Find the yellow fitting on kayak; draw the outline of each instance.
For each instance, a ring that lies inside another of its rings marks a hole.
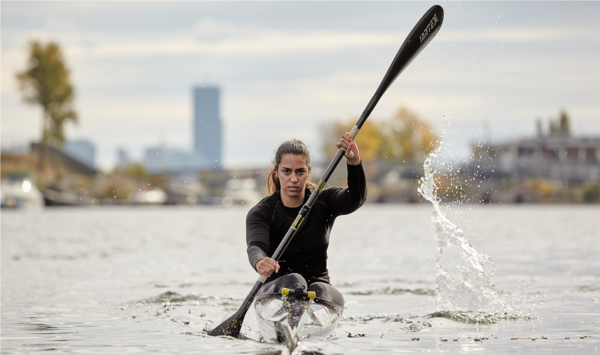
[[[310,299],[314,299],[316,297],[316,293],[313,291],[309,291],[308,294],[308,298]]]
[[[289,293],[289,289],[287,288],[282,288],[281,290],[281,294],[284,295],[288,295]]]

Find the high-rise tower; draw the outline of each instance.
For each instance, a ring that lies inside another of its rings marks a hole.
[[[210,87],[204,86],[202,87],[195,87],[193,91],[194,113],[194,153],[201,155],[206,159],[210,167],[220,168],[222,164],[222,126],[220,118],[220,91],[218,87]]]

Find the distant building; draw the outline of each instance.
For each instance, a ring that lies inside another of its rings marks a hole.
[[[117,150],[117,167],[123,168],[126,164],[130,162],[129,154],[125,148],[119,147]]]
[[[180,173],[197,171],[210,165],[209,162],[201,155],[194,152],[187,152],[163,146],[145,148],[144,161],[147,171],[153,174],[162,173]]]
[[[220,117],[220,91],[218,87],[194,87],[193,92],[193,103],[194,107],[193,120],[193,148],[191,152],[167,147],[162,145],[145,148],[144,163],[150,173],[173,173],[178,174],[194,172],[209,169],[220,169],[222,165],[222,125]],[[126,154],[119,150],[119,165],[124,161]]]
[[[529,138],[512,141],[502,144],[485,147],[484,155],[480,161],[492,168],[496,168],[499,174],[524,178],[540,177],[555,181],[563,181],[572,184],[579,184],[600,179],[600,137],[574,137],[564,133],[543,135],[538,129],[538,136],[534,138]]]
[[[86,165],[93,168],[95,165],[95,146],[91,142],[87,140],[81,139],[82,140],[70,141],[65,143],[62,150],[64,153]]]
[[[30,149],[30,145],[25,143],[24,143],[22,144],[5,145],[1,147],[2,154],[3,153],[21,155],[29,153]]]
[[[197,87],[193,89],[194,117],[194,153],[205,157],[209,165],[207,167],[219,169],[222,165],[222,125],[220,117],[220,91],[218,87]]]

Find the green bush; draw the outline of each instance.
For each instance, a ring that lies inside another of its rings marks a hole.
[[[588,189],[585,190],[584,194],[583,199],[585,203],[599,203],[600,201],[600,184],[590,186]]]

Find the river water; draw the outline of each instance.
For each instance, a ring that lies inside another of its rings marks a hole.
[[[198,207],[138,207],[58,208],[35,212],[1,211],[1,255],[2,355],[39,352],[100,354],[115,353],[274,354],[287,352],[281,345],[260,343],[256,320],[251,309],[241,330],[248,340],[209,337],[205,333],[235,311],[257,279],[245,256],[245,207]],[[438,312],[438,240],[431,221],[431,204],[410,205],[368,205],[351,215],[338,218],[331,237],[329,266],[332,282],[346,297],[344,317],[333,337],[323,341],[302,343],[296,352],[305,354],[485,352],[490,353],[600,353],[600,206],[448,205],[441,208],[447,219],[463,230],[464,237],[476,251],[494,259],[496,271],[488,275],[497,299],[510,308],[509,316],[484,323],[474,323]]]

